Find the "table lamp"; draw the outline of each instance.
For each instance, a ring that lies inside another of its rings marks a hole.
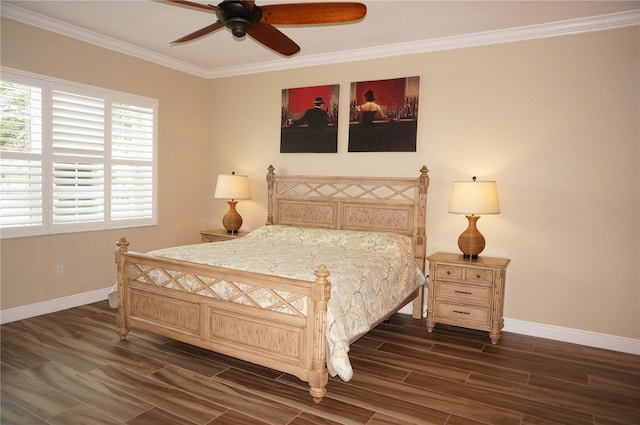
[[[238,232],[243,222],[242,218],[236,209],[237,199],[250,199],[251,197],[249,181],[248,176],[242,175],[237,175],[233,171],[231,175],[222,174],[218,175],[214,197],[218,199],[228,199],[229,209],[223,218],[223,225],[227,233],[234,234]]]
[[[479,254],[485,249],[485,239],[476,227],[476,223],[482,214],[499,214],[500,210],[498,198],[496,181],[476,181],[475,175],[471,181],[454,181],[448,213],[465,214],[468,220],[468,228],[459,236],[458,245],[463,254],[465,259],[477,259]]]

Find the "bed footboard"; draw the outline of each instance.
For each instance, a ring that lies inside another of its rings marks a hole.
[[[331,292],[328,270],[321,264],[315,272],[315,282],[309,282],[154,257],[128,251],[129,242],[123,236],[118,242],[116,251],[118,298],[117,332],[123,341],[131,328],[142,329],[196,346],[291,374],[308,383],[314,402],[319,403],[325,395],[328,378],[326,346],[325,340],[327,305]]]

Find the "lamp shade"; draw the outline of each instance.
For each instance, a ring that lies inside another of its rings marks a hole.
[[[474,176],[474,181],[456,181],[453,184],[448,213],[452,213],[472,215],[493,214],[499,214],[500,210],[496,182],[494,181],[476,181]]]
[[[251,194],[248,176],[242,175],[237,175],[233,174],[227,175],[222,174],[218,176],[214,197],[220,199],[251,199]]]

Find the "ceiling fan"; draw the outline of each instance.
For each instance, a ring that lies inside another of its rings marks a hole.
[[[366,13],[366,7],[363,3],[347,2],[290,3],[257,6],[254,1],[247,1],[225,0],[216,6],[202,4],[184,0],[168,0],[169,2],[215,13],[218,18],[216,22],[173,41],[171,44],[184,43],[206,35],[226,26],[235,37],[243,37],[247,34],[257,41],[283,55],[290,56],[298,52],[300,48],[295,42],[272,25],[306,25],[335,23],[355,21],[364,17]]]

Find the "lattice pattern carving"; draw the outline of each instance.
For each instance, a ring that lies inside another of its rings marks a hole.
[[[224,301],[231,302],[263,310],[283,313],[300,317],[306,317],[306,309],[307,297],[303,295],[251,284],[208,276],[203,276],[192,272],[171,270],[163,267],[132,263],[130,267],[131,280],[142,283],[155,285],[179,291],[201,295]]]
[[[295,182],[279,181],[277,194],[280,198],[287,197],[323,198],[368,199],[391,200],[402,200],[413,201],[416,196],[416,186],[403,184],[397,185],[386,183],[358,184],[350,183],[331,183]]]

